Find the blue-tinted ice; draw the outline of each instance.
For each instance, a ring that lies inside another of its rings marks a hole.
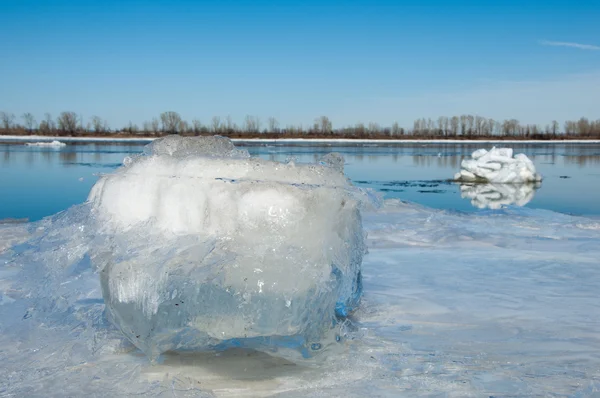
[[[96,235],[88,253],[95,268],[100,274],[103,295],[109,318],[132,343],[154,360],[165,351],[197,351],[234,347],[245,347],[307,357],[324,345],[323,339],[338,317],[345,317],[357,306],[361,295],[361,266],[365,245],[359,206],[366,196],[344,176],[342,158],[330,154],[318,164],[281,163],[252,158],[244,151],[236,149],[228,139],[220,137],[185,138],[173,136],[150,143],[144,155],[126,161],[122,168],[101,178],[91,191],[88,205],[92,216],[85,228]]]
[[[242,349],[192,354],[182,352],[162,354],[162,363],[153,366],[104,316],[105,302],[96,264],[129,263],[139,251],[160,261],[169,258],[197,259],[206,253],[184,250],[198,243],[181,232],[187,221],[180,217],[177,232],[163,241],[178,244],[155,249],[153,231],[132,239],[140,228],[113,225],[102,222],[101,209],[91,202],[37,223],[0,225],[0,395],[13,396],[262,396],[532,396],[597,396],[600,385],[600,328],[598,292],[600,288],[600,220],[516,207],[473,214],[435,210],[397,201],[386,201],[380,209],[361,212],[369,251],[362,264],[364,300],[351,317],[332,326],[340,342],[318,346],[324,340],[303,342],[283,336],[276,344],[307,345],[322,352],[310,360],[293,360]],[[143,314],[145,305],[141,304],[129,313]],[[136,241],[128,253],[125,242]],[[189,270],[181,266],[180,278]],[[330,268],[331,279],[339,272]],[[131,291],[123,288],[123,298]],[[145,311],[155,311],[150,304]]]

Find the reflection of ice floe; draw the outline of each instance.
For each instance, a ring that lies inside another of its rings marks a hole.
[[[47,147],[58,148],[66,146],[66,144],[62,142],[55,140],[54,141],[48,142],[40,142],[28,143],[24,144],[27,146],[42,147]]]
[[[498,209],[503,206],[512,205],[523,206],[530,202],[533,198],[536,190],[540,188],[540,183],[516,184],[466,183],[462,183],[460,186],[462,198],[471,199],[471,204],[476,207],[482,209],[487,208],[494,209]]]
[[[474,181],[496,183],[523,183],[541,181],[541,176],[537,173],[532,161],[525,154],[518,154],[513,157],[513,150],[510,148],[497,148],[493,147],[489,152],[484,149],[480,149],[472,153],[472,159],[466,159],[461,162],[461,171],[455,175],[454,180],[469,182]]]

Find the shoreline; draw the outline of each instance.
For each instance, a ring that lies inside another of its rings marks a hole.
[[[342,138],[279,138],[275,139],[267,138],[230,138],[235,143],[285,144],[382,144],[423,144],[427,143],[438,144],[448,143],[452,144],[495,143],[528,144],[583,144],[587,143],[596,144],[600,144],[600,140],[594,139],[572,139],[550,140],[488,139],[364,139]],[[0,135],[0,143],[17,144],[23,144],[35,142],[50,142],[54,141],[78,143],[149,143],[161,137],[71,137],[49,136],[36,136]]]

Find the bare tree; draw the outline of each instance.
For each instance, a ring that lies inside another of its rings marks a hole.
[[[0,120],[2,123],[2,125],[5,130],[9,130],[12,126],[14,122],[15,118],[15,115],[11,113],[2,111],[0,113]]]
[[[268,128],[270,132],[275,133],[279,132],[279,124],[276,118],[272,117],[269,117],[268,120]]]
[[[511,120],[505,120],[502,124],[502,128],[504,135],[509,136],[513,136],[519,134],[521,131],[521,127],[518,120],[514,119],[509,119]]]
[[[188,133],[190,129],[187,121],[182,120],[179,122],[178,131],[181,133],[179,134],[184,134]]]
[[[153,118],[151,122],[151,131],[154,133],[158,133],[160,130],[160,123],[158,119],[157,118]]]
[[[398,122],[394,122],[391,128],[390,135],[393,136],[398,136],[400,133],[400,128]]]
[[[45,113],[44,117],[46,122],[46,124],[49,130],[52,131],[56,129],[56,125],[55,122],[50,113]]]
[[[585,136],[590,135],[591,131],[591,126],[590,121],[586,118],[583,117],[576,122],[578,135]]]
[[[326,116],[319,116],[321,117],[317,118],[315,122],[318,127],[318,131],[319,131],[323,134],[330,134],[332,131],[332,123],[328,117]]]
[[[551,131],[553,135],[556,135],[558,133],[559,127],[559,123],[555,120],[553,120],[551,124]]]
[[[377,135],[380,133],[381,129],[380,125],[379,124],[374,122],[370,122],[368,125],[368,131],[369,135],[374,136],[372,135]]]
[[[79,122],[78,126],[78,130],[82,131],[86,131],[86,129],[83,124],[83,115],[81,114],[80,113],[78,122]],[[88,132],[89,130],[89,124],[87,130]]]
[[[228,115],[225,120],[226,128],[225,126],[227,133],[229,133],[230,134],[234,132],[235,128],[234,129],[234,124],[231,116],[229,115]]]
[[[52,133],[55,129],[55,123],[50,113],[45,113],[44,118],[45,119],[41,121],[39,125],[39,129],[40,133],[45,134],[47,135]]]
[[[258,117],[254,117],[249,115],[247,115],[245,119],[245,131],[249,133],[256,133],[260,132],[260,120]]]
[[[135,134],[139,133],[139,129],[137,125],[132,123],[130,120],[127,126],[121,130],[127,132],[130,134]]]
[[[261,128],[261,119],[257,116],[254,117],[255,121],[256,131],[259,132]]]
[[[95,133],[96,132],[97,133],[105,131],[104,130],[104,124],[102,119],[98,116],[92,116],[91,121],[92,127]]]
[[[46,120],[42,120],[39,125],[39,132],[44,135],[45,134],[49,134],[51,130],[50,129]]]
[[[495,135],[497,132],[497,128],[498,124],[494,119],[490,118],[488,120],[488,133],[491,135]]]
[[[28,131],[31,133],[35,127],[36,123],[35,117],[31,113],[27,112],[22,115],[22,119],[24,120],[24,124]]]
[[[195,118],[192,122],[192,127],[194,134],[198,135],[199,134],[200,134],[202,127],[200,120],[196,119]]]
[[[420,136],[423,129],[421,125],[421,119],[418,119],[413,122],[413,135]]]
[[[570,135],[575,134],[576,130],[576,123],[572,121],[565,121],[564,126],[564,131],[566,135]]]
[[[485,129],[486,119],[484,118],[479,116],[475,116],[474,123],[475,134],[478,136],[483,134]]]
[[[466,135],[467,129],[467,122],[468,124],[467,116],[465,115],[461,115],[460,117],[461,135]]]
[[[468,115],[466,116],[467,126],[467,133],[468,135],[472,135],[473,134],[474,126],[474,118],[472,115]]]
[[[216,116],[214,116],[211,120],[211,125],[213,133],[217,134],[218,133],[220,132],[221,128],[221,122],[220,117]]]
[[[71,133],[76,132],[78,125],[78,115],[74,112],[62,112],[57,119],[58,129],[64,132]]]
[[[435,126],[435,122],[430,118],[428,118],[426,122],[426,125],[427,135],[432,135],[434,134]]]
[[[177,112],[169,111],[161,113],[160,117],[162,125],[162,131],[171,134],[176,134],[178,133],[181,121],[182,120],[180,116]]]
[[[457,116],[453,116],[451,119],[450,123],[451,127],[451,131],[453,136],[457,136],[458,135],[459,127],[459,119]]]
[[[443,135],[446,135],[446,130],[445,130],[447,118],[443,116],[442,116],[438,118],[438,132]]]
[[[354,129],[358,137],[364,136],[366,133],[366,129],[364,123],[360,122],[359,122],[355,125]]]

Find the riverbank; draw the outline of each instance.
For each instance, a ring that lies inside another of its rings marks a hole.
[[[530,143],[535,144],[541,143],[552,144],[581,144],[590,143],[599,144],[600,140],[590,139],[576,139],[544,140],[502,139],[429,139],[425,138],[415,139],[362,139],[340,138],[279,138],[275,139],[265,138],[232,138],[233,142],[250,145],[254,144],[265,145],[299,145],[303,144],[312,145],[316,144],[325,145],[390,145],[413,144],[441,144],[445,143],[454,144],[487,143],[509,144],[514,143],[526,144]],[[0,135],[0,143],[11,144],[22,144],[36,142],[46,142],[59,141],[65,143],[147,143],[161,137],[71,137],[49,136],[36,136]]]

